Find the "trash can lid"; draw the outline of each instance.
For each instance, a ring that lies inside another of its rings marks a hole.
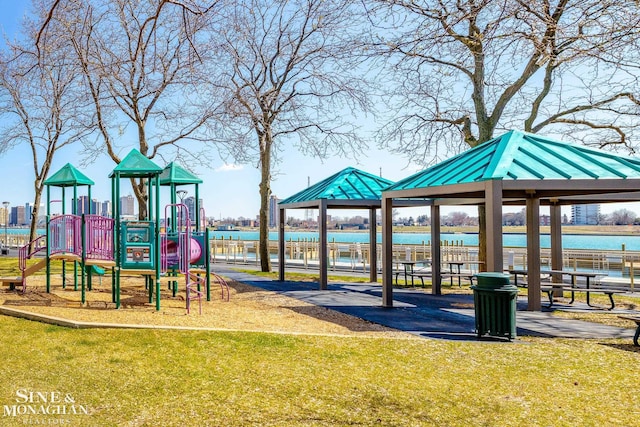
[[[480,288],[496,288],[511,284],[510,283],[510,276],[511,275],[497,272],[484,272],[476,274],[477,283]]]
[[[505,273],[495,272],[482,272],[476,274],[476,277],[481,278],[499,279],[502,280],[510,280],[510,275]]]

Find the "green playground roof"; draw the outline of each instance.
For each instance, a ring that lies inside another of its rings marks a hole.
[[[44,181],[44,184],[48,186],[66,187],[73,186],[86,185],[90,186],[95,184],[93,181],[69,163],[68,163]]]
[[[568,143],[528,133],[513,130],[440,163],[397,182],[384,191],[404,190],[496,180],[591,180],[640,178],[640,159],[620,156],[606,151]]]
[[[382,191],[394,182],[351,167],[348,167],[343,170],[279,202],[279,205],[298,204],[304,204],[324,199],[338,202],[342,201],[369,205],[373,202],[379,205]]]
[[[164,169],[160,175],[160,185],[170,185],[201,184],[203,181],[195,175],[174,162],[170,162]]]
[[[110,178],[115,176],[118,172],[121,178],[143,177],[147,177],[159,175],[162,171],[162,168],[135,149],[132,149],[126,157],[122,159],[120,163],[116,167],[109,176]]]

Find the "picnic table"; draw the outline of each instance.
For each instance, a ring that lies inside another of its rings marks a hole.
[[[401,264],[403,268],[397,268],[394,270],[395,274],[395,281],[397,286],[400,274],[404,274],[405,283],[409,284],[408,279],[411,278],[411,285],[414,286],[414,278],[419,278],[421,281],[422,287],[424,287],[424,278],[432,277],[432,270],[426,268],[432,264],[429,260],[425,260],[421,261],[401,261],[395,265]],[[449,277],[451,280],[451,286],[453,286],[453,281],[454,277],[458,277],[458,284],[461,288],[461,279],[464,278],[468,279],[473,285],[473,279],[474,273],[470,272],[463,272],[461,268],[466,264],[480,264],[480,261],[447,261],[442,264],[448,264],[450,269],[441,271],[440,277],[444,278]],[[417,268],[417,264],[421,264],[425,267]]]
[[[396,274],[396,286],[398,283],[398,277],[400,273],[404,274],[405,282],[408,285],[408,278],[411,277],[411,285],[414,286],[414,278],[420,278],[422,286],[424,288],[424,277],[431,277],[431,271],[424,269],[414,269],[417,262],[413,261],[402,261],[403,270],[396,269],[395,276]],[[419,262],[426,266],[431,264],[428,260]]]
[[[569,304],[573,304],[575,300],[575,292],[584,292],[586,295],[586,302],[588,306],[593,307],[590,302],[590,293],[603,293],[609,297],[611,305],[609,310],[613,310],[616,306],[612,295],[626,292],[621,290],[600,288],[591,288],[591,280],[603,275],[599,273],[571,270],[541,270],[540,273],[547,275],[566,275],[571,277],[571,287],[562,286],[562,283],[544,282],[544,286],[541,286],[541,291],[546,292],[549,298],[549,307],[553,306],[553,296],[556,291],[561,293],[565,291],[571,292],[571,299]],[[527,275],[527,270],[519,269],[511,269],[507,271],[514,276],[514,284],[518,287],[518,276],[523,276]],[[585,287],[578,287],[578,278],[584,277]]]
[[[484,263],[481,261],[445,261],[449,266],[449,271],[442,271],[441,277],[450,277],[451,283],[452,288],[453,286],[453,278],[456,277],[458,278],[458,284],[461,288],[461,279],[466,277],[473,285],[474,272],[462,272],[462,266],[466,264],[469,265],[474,264],[479,265]]]

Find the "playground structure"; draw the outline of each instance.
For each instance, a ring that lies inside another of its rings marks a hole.
[[[187,206],[175,201],[176,185],[195,184],[197,200],[199,179],[171,162],[164,170],[136,150],[132,150],[111,173],[112,183],[112,217],[102,216],[91,212],[79,214],[77,210],[79,186],[88,186],[88,200],[91,200],[91,180],[69,164],[46,180],[47,200],[46,233],[18,249],[21,278],[0,278],[0,282],[8,283],[12,285],[20,284],[24,294],[27,277],[46,267],[46,291],[50,293],[51,260],[62,260],[62,287],[67,287],[66,275],[67,263],[73,262],[74,290],[78,290],[78,269],[81,277],[81,303],[86,304],[86,290],[92,290],[92,275],[104,275],[106,269],[111,271],[112,285],[112,302],[120,309],[120,275],[140,275],[144,277],[150,305],[155,300],[155,310],[160,310],[161,281],[166,280],[175,297],[178,290],[179,274],[184,277],[186,297],[186,311],[190,313],[192,301],[198,300],[200,314],[202,310],[202,297],[210,301],[211,277],[220,285],[222,299],[229,299],[229,286],[223,278],[211,271],[209,249],[209,233],[204,223],[204,211],[196,205],[197,221],[192,226]],[[120,217],[120,182],[122,178],[142,178],[147,182],[148,208],[143,218],[132,221],[114,220]],[[50,218],[50,187],[62,187],[62,214]],[[172,201],[165,207],[164,230],[160,229],[160,182],[171,187]],[[72,214],[65,214],[66,187],[73,187]],[[33,264],[26,261],[38,256],[38,261]]]

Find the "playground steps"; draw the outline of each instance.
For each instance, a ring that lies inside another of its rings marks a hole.
[[[95,266],[104,268],[108,268],[113,267],[116,265],[115,261],[111,260],[88,259],[87,259],[86,259],[84,264],[87,266]]]
[[[20,277],[13,276],[11,277],[0,277],[0,286],[9,286],[11,290],[15,289],[16,285],[22,285],[22,278]]]
[[[206,278],[193,273],[191,271],[187,271],[189,279],[186,290],[187,294],[187,314],[191,313],[190,312],[190,301],[198,300],[199,306],[199,313],[202,314],[202,297],[205,291],[204,290],[206,287]]]
[[[210,272],[210,274],[216,282],[220,285],[221,293],[221,299],[224,300],[229,301],[230,298],[229,287],[225,279],[214,272]],[[201,281],[201,283],[206,283],[206,270],[202,269],[190,269],[189,272],[190,280],[193,280],[195,282]]]
[[[41,260],[34,264],[27,266],[23,273],[23,277],[26,277],[31,275],[45,267],[46,267],[47,261],[46,259],[41,259]]]
[[[156,273],[156,271],[152,269],[124,269],[120,268],[120,274],[123,275],[137,275],[150,276],[154,276]]]
[[[58,254],[54,254],[50,255],[50,259],[53,260],[72,261],[81,262],[81,257],[75,254],[65,253],[62,253]]]

